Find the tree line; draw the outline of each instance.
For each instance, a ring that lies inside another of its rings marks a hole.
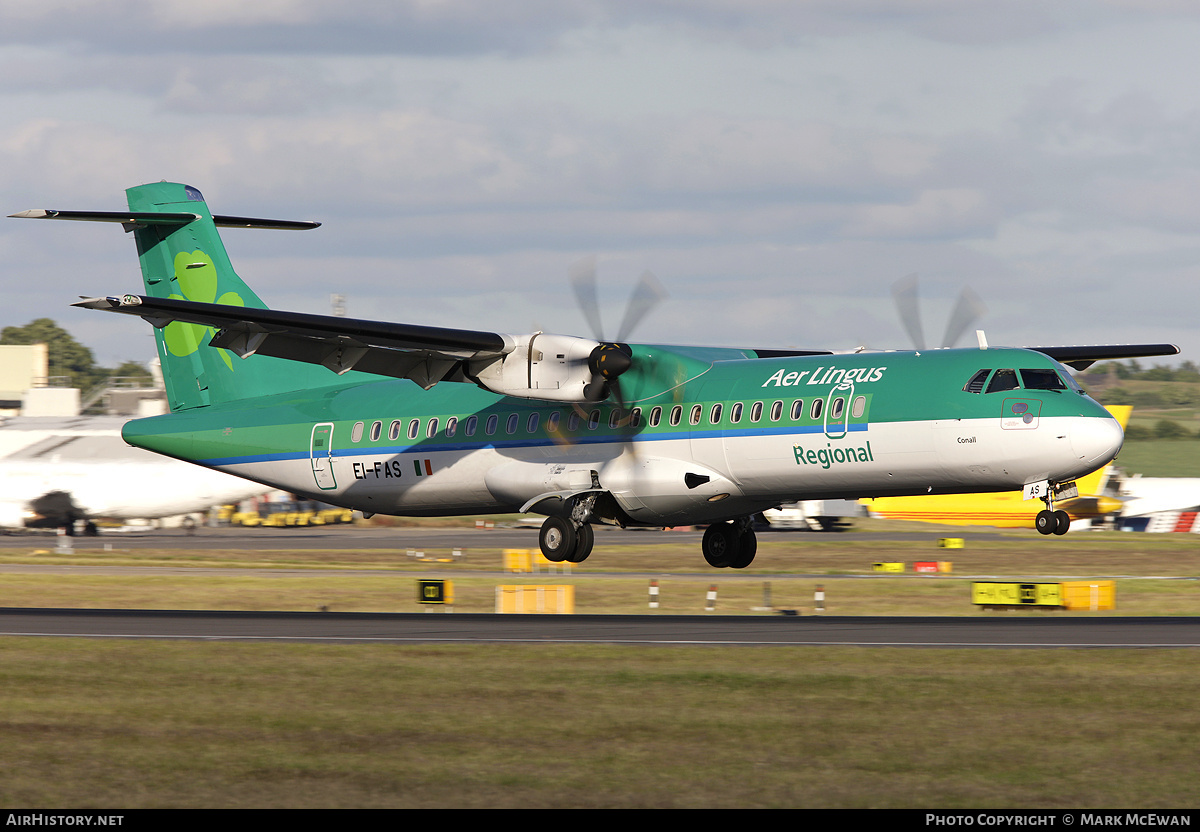
[[[133,361],[128,361],[115,368],[106,368],[97,365],[92,351],[77,341],[66,331],[49,318],[39,318],[24,326],[9,326],[0,330],[0,345],[27,345],[42,343],[47,344],[48,362],[48,374],[51,378],[66,379],[64,386],[75,387],[85,391],[113,376],[150,379],[151,375],[144,365]]]
[[[1200,383],[1200,368],[1192,361],[1184,361],[1177,367],[1172,367],[1162,364],[1156,364],[1146,369],[1134,358],[1126,362],[1106,362],[1094,365],[1079,380],[1084,381],[1106,376],[1113,376],[1121,380],[1155,381]]]

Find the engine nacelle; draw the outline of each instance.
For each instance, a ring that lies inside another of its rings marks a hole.
[[[603,383],[593,384],[593,375],[588,359],[601,342],[585,338],[537,332],[530,335],[510,336],[515,343],[515,349],[501,357],[485,363],[472,363],[470,367],[473,378],[479,386],[499,394],[516,397],[563,402],[600,401],[606,394]]]

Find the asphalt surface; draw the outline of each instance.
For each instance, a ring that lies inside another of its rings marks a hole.
[[[1071,619],[922,617],[681,616],[511,615],[432,613],[417,614],[161,611],[0,608],[0,635],[148,639],[234,640],[336,643],[584,643],[657,645],[818,646],[1046,648],[1050,647],[1131,648],[1200,647],[1200,618],[1075,618]]]
[[[358,548],[365,549],[451,549],[455,547],[508,548],[532,548],[538,545],[538,526],[484,529],[436,527],[431,528],[409,527],[384,528],[337,525],[328,527],[247,529],[234,527],[200,528],[189,534],[181,529],[122,532],[103,532],[97,537],[76,536],[69,539],[76,550],[103,549],[106,543],[125,549],[148,548],[190,548],[199,549],[232,548],[245,550]],[[600,526],[595,528],[598,549],[606,545],[653,545],[682,543],[695,546],[698,556],[703,532],[686,530],[628,529]],[[945,531],[923,531],[889,534],[854,532],[815,532],[797,530],[759,532],[759,540],[842,541],[935,541],[948,535]],[[60,541],[54,533],[28,533],[0,535],[0,548],[55,547]],[[968,542],[1001,539],[1000,532],[954,533]]]
[[[433,612],[422,614],[105,610],[0,608],[0,635],[67,636],[102,638],[233,640],[363,643],[574,643],[697,645],[829,645],[958,647],[1200,647],[1200,618],[1075,617],[1071,618],[941,617],[707,616],[488,615]],[[268,529],[200,528],[190,535],[182,530],[160,530],[72,539],[75,550],[102,549],[107,542],[125,548],[325,549],[351,547],[369,549],[529,548],[536,545],[537,528],[369,528],[337,526],[306,529]],[[622,530],[602,527],[597,533],[598,545],[653,545],[684,542],[700,547],[700,531]],[[800,532],[765,532],[772,537],[884,541],[892,535]],[[0,535],[0,548],[53,547],[59,542],[54,535]],[[59,569],[152,571],[162,567],[53,567]],[[894,535],[895,539],[936,540],[941,534],[935,532]],[[2,571],[43,571],[45,566],[7,565]],[[971,539],[991,538],[996,533],[981,533]]]

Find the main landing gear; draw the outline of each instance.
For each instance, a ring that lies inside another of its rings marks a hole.
[[[702,548],[705,559],[711,567],[745,568],[751,564],[757,552],[757,538],[751,526],[751,519],[747,517],[736,520],[713,524],[708,527],[703,537]]]
[[[546,559],[552,562],[562,562],[579,563],[584,561],[591,553],[594,543],[594,531],[589,523],[576,524],[572,519],[556,516],[549,516],[542,525],[539,536],[539,544],[542,552]]]
[[[1053,488],[1045,496],[1041,498],[1047,507],[1037,514],[1035,520],[1035,527],[1040,534],[1047,535],[1054,534],[1059,536],[1066,534],[1070,527],[1070,516],[1065,510],[1053,510]]]

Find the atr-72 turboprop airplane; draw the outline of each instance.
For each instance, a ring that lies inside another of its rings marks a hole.
[[[792,500],[1018,490],[1045,501],[1037,523],[1042,532],[1066,532],[1070,519],[1052,503],[1073,480],[1111,461],[1124,439],[1119,423],[1078,387],[1060,361],[1085,366],[1095,360],[1178,353],[1172,345],[1036,348],[951,349],[849,353],[664,346],[542,333],[511,335],[271,311],[233,271],[216,227],[311,229],[318,224],[213,216],[196,188],[159,182],[127,190],[129,212],[25,211],[17,217],[119,222],[135,234],[146,294],[93,298],[77,306],[135,315],[153,324],[172,413],[128,422],[122,435],[132,445],[365,513],[425,516],[530,511],[546,515],[539,544],[549,560],[580,562],[592,551],[594,523],[654,527],[709,523],[701,547],[711,566],[745,568],[758,548],[750,519],[756,513]]]

